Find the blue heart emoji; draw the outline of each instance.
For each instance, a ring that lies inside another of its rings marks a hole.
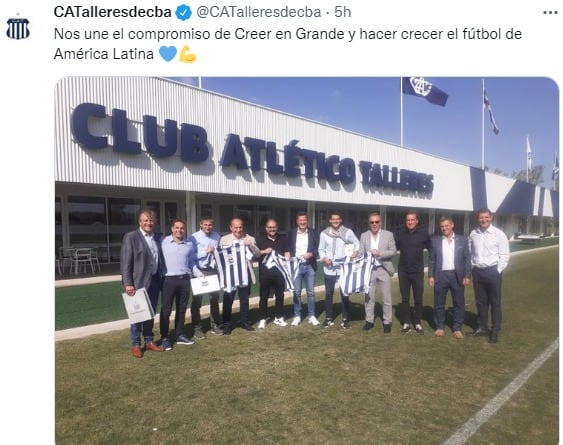
[[[176,55],[177,51],[176,47],[172,46],[166,47],[168,46],[161,46],[159,50],[159,52],[161,56],[164,60],[168,62],[172,60]]]

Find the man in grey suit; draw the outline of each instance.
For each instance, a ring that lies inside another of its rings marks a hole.
[[[394,274],[394,268],[391,259],[397,253],[394,237],[392,232],[380,229],[382,220],[379,212],[373,212],[368,215],[369,230],[361,234],[360,241],[359,255],[370,252],[374,261],[374,265],[370,279],[369,291],[366,295],[365,300],[365,324],[363,329],[367,331],[374,328],[375,314],[375,296],[378,285],[382,293],[383,315],[383,321],[384,333],[390,333],[392,322],[392,311],[391,278]]]
[[[151,209],[145,209],[139,213],[139,229],[126,233],[122,242],[120,258],[120,268],[124,290],[129,296],[133,296],[138,289],[145,288],[155,313],[160,289],[160,273],[162,261],[161,254],[160,237],[152,231],[156,222],[156,215]],[[153,331],[154,318],[144,322],[132,324],[130,328],[132,347],[132,355],[137,358],[141,358],[143,354],[141,347],[141,332],[145,341],[145,350],[157,352],[162,352],[163,348],[155,344]]]
[[[454,224],[451,217],[444,216],[439,219],[441,235],[432,237],[428,265],[429,286],[434,288],[434,320],[436,327],[435,335],[441,337],[445,335],[445,308],[447,292],[451,290],[454,311],[453,330],[455,338],[463,339],[462,327],[464,320],[465,307],[464,298],[464,288],[470,283],[471,265],[471,258],[469,248],[468,237],[454,233]]]

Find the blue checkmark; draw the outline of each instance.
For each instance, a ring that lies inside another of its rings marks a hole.
[[[180,20],[184,21],[189,19],[191,17],[192,13],[191,8],[184,4],[182,4],[176,7],[176,17]]]

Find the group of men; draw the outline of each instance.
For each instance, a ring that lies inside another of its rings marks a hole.
[[[378,211],[368,214],[369,230],[362,233],[359,240],[352,230],[343,225],[342,215],[336,211],[330,213],[328,227],[320,232],[308,226],[307,212],[298,212],[295,227],[286,235],[279,234],[277,222],[273,219],[266,220],[263,234],[255,238],[245,233],[243,221],[234,217],[230,223],[230,233],[221,237],[213,228],[213,218],[202,217],[199,230],[187,238],[185,221],[178,219],[172,222],[170,235],[163,238],[154,231],[156,217],[152,210],[145,209],[140,212],[138,229],[124,235],[121,251],[121,272],[124,291],[132,297],[138,289],[145,288],[154,311],[161,293],[160,330],[161,340],[159,345],[154,340],[154,319],[131,325],[132,356],[141,358],[145,351],[161,352],[171,350],[174,344],[189,345],[206,338],[201,319],[202,295],[193,295],[190,307],[193,337],[185,333],[185,319],[190,296],[190,278],[214,275],[225,270],[233,274],[236,284],[224,289],[222,311],[219,307],[220,291],[209,293],[210,317],[210,332],[217,335],[229,335],[233,329],[232,316],[233,301],[238,293],[240,308],[240,326],[247,331],[256,331],[249,317],[249,302],[251,286],[255,281],[253,261],[259,261],[259,316],[258,329],[265,329],[268,322],[268,302],[271,295],[275,297],[273,324],[284,327],[288,325],[284,312],[284,294],[287,288],[293,289],[293,326],[299,325],[305,318],[313,326],[321,325],[315,313],[315,278],[318,261],[323,265],[325,296],[323,329],[334,325],[333,298],[336,284],[342,277],[343,259],[364,258],[370,265],[365,288],[365,323],[363,329],[369,331],[375,327],[376,294],[379,289],[382,296],[383,333],[390,333],[392,325],[391,277],[395,274],[392,258],[399,252],[398,275],[401,302],[397,311],[403,333],[416,332],[423,335],[424,250],[428,251],[428,283],[434,290],[434,314],[435,336],[445,336],[447,291],[451,292],[454,311],[452,330],[456,338],[461,339],[465,310],[464,290],[472,276],[477,309],[478,327],[471,335],[489,337],[489,342],[496,343],[501,326],[501,289],[502,273],[509,261],[508,241],[504,233],[492,225],[492,214],[487,208],[478,211],[478,227],[467,237],[454,233],[454,222],[449,216],[440,218],[441,235],[430,237],[426,228],[419,226],[418,214],[412,210],[407,213],[404,226],[395,233],[381,229],[382,217]],[[341,308],[341,328],[350,329],[350,294],[340,284]],[[285,259],[295,261],[291,273],[275,265]],[[307,313],[303,315],[301,298],[303,287],[306,293]],[[174,331],[170,332],[170,317],[175,304]],[[411,289],[415,307],[410,306]],[[491,330],[487,322],[491,311]],[[141,348],[141,335],[145,340]]]

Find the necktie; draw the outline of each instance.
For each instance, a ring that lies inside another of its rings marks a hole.
[[[151,267],[151,271],[153,275],[157,273],[158,269],[158,250],[154,241],[154,237],[151,235],[147,234],[145,235],[147,238],[148,244],[150,248],[153,260],[152,259]]]

